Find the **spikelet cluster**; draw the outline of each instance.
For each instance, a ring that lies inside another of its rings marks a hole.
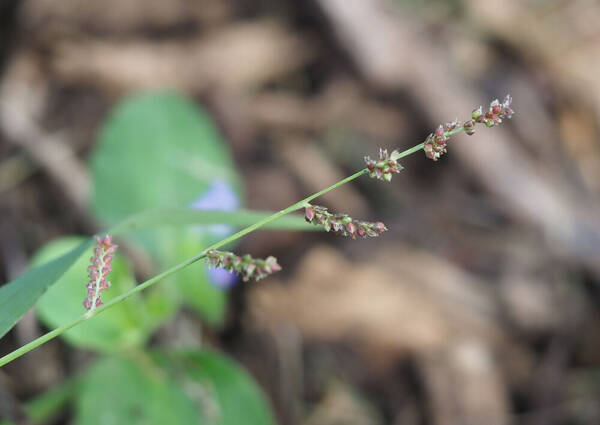
[[[487,112],[484,112],[481,106],[473,111],[471,119],[463,123],[457,119],[444,125],[440,125],[435,132],[430,134],[424,142],[424,150],[427,158],[437,161],[443,154],[447,152],[447,143],[451,134],[464,130],[466,134],[471,135],[475,134],[475,124],[483,124],[487,127],[492,127],[501,123],[504,118],[510,119],[514,113],[511,107],[512,99],[510,95],[507,95],[502,103],[497,99],[491,102]]]
[[[424,148],[427,157],[436,161],[445,153],[447,152],[447,143],[450,137],[448,133],[464,125],[456,119],[453,121],[439,126],[434,133],[430,134],[425,141]]]
[[[347,214],[339,213],[335,214],[328,212],[327,208],[322,206],[307,204],[305,207],[305,220],[310,223],[321,226],[327,231],[331,231],[344,236],[349,236],[356,240],[356,235],[363,238],[370,237],[377,237],[387,229],[383,222],[371,222],[354,219]]]
[[[472,121],[484,124],[488,127],[492,127],[501,123],[504,118],[510,119],[514,113],[514,111],[511,107],[512,101],[512,97],[508,94],[502,103],[497,99],[491,102],[488,110],[484,115],[482,106],[472,112]]]
[[[380,149],[378,159],[372,159],[368,156],[365,156],[364,159],[368,169],[370,177],[390,182],[392,178],[392,174],[398,174],[403,168],[397,161],[399,158],[399,153],[396,149],[388,155],[387,149]]]
[[[248,254],[241,257],[229,252],[214,250],[209,250],[206,254],[206,263],[212,267],[221,267],[228,271],[237,273],[242,276],[243,281],[247,281],[251,279],[258,281],[273,273],[277,272],[281,270],[276,258],[272,256],[267,257],[265,260],[253,258]]]
[[[94,248],[94,254],[91,258],[91,264],[88,268],[89,274],[89,281],[87,285],[87,296],[82,305],[89,310],[93,310],[103,304],[101,298],[101,293],[110,287],[110,282],[106,279],[112,268],[113,255],[118,245],[113,244],[111,235],[107,235],[103,238],[96,236],[96,240],[97,244]]]

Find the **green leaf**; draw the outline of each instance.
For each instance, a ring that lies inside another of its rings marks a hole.
[[[136,212],[152,208],[181,208],[191,206],[210,188],[217,184],[240,189],[240,181],[224,143],[209,115],[191,101],[177,94],[163,93],[146,93],[127,98],[117,106],[102,129],[98,143],[91,157],[91,169],[94,182],[92,209],[97,216],[108,223],[113,224]],[[191,230],[173,228],[138,231],[135,236],[157,261],[161,268],[183,261],[191,253],[200,252],[211,239],[206,228]],[[201,292],[211,294],[210,299],[219,305],[225,305],[225,293],[211,290],[205,271],[201,270],[195,277],[193,284],[202,288]],[[225,309],[212,306],[207,298],[201,303],[192,304],[199,313],[211,321],[215,321],[214,313],[219,309],[221,318]],[[178,288],[188,284],[186,272],[172,277]],[[196,233],[196,238],[187,238],[187,249],[182,250],[177,243],[190,232]],[[237,205],[239,195],[231,194],[230,198]],[[182,296],[185,303],[188,297]]]
[[[150,323],[147,319],[145,308],[138,297],[126,303],[122,303],[103,313],[101,319],[92,318],[69,330],[62,335],[71,344],[103,351],[111,351],[141,344],[149,334]],[[36,311],[41,321],[49,327],[54,328],[74,320],[81,316],[86,311],[82,304],[86,296],[86,285],[89,280],[87,276],[87,267],[93,250],[89,249],[86,255],[79,258],[75,263],[40,299]],[[109,276],[111,287],[101,295],[105,302],[133,287],[134,283],[132,274],[123,258],[117,252],[113,261],[113,269]],[[81,238],[70,237],[58,239],[46,245],[34,256],[33,263],[41,263],[62,253],[81,243]]]
[[[68,252],[39,267],[37,267],[24,274],[0,288],[0,337],[4,336],[16,323],[34,304],[55,281],[60,278],[92,243],[91,238],[74,247]]]
[[[177,353],[164,353],[156,356],[159,362],[181,381],[186,387],[196,391],[199,398],[204,394],[208,394],[212,401],[204,408],[205,413],[213,423],[221,425],[269,425],[275,423],[268,401],[252,377],[243,369],[230,359],[219,353],[206,350],[189,350]]]
[[[149,356],[143,352],[132,352],[127,358],[107,357],[97,362],[86,374],[80,384],[75,405],[75,424],[90,425],[128,424],[173,425],[211,424],[218,425],[271,425],[275,423],[268,402],[252,377],[239,366],[221,354],[204,350],[191,350],[182,352],[159,352]]]
[[[107,357],[100,360],[88,370],[80,388],[75,405],[75,423],[83,425],[185,425],[204,424],[199,409],[186,393],[186,389],[182,387],[142,352],[134,354],[132,358]]]
[[[110,223],[115,223],[136,212],[156,207],[184,207],[188,205],[204,192],[213,180],[222,180],[239,187],[239,179],[223,142],[209,116],[191,101],[179,95],[167,93],[147,93],[130,97],[117,106],[102,129],[98,144],[91,157],[91,168],[94,180],[93,211],[101,218]]]
[[[190,350],[182,352],[160,352],[150,356],[142,352],[132,352],[128,358],[107,357],[97,362],[85,375],[80,384],[75,406],[75,424],[90,425],[130,424],[167,425],[212,424],[217,425],[271,425],[275,423],[268,403],[260,389],[249,374],[228,358],[218,353],[204,350]]]

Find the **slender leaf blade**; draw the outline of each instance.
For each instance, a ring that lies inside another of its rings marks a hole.
[[[91,238],[84,241],[65,254],[43,265],[36,267],[0,288],[0,337],[4,336],[17,322],[35,303],[46,291],[50,286],[60,278],[85,251],[91,246],[93,239]]]
[[[274,214],[274,212],[265,211],[243,210],[233,211],[199,210],[188,208],[160,208],[145,211],[132,216],[112,228],[109,233],[116,234],[143,228],[166,226],[180,226],[224,224],[234,227],[246,227],[264,219]],[[317,231],[321,229],[305,221],[303,217],[290,215],[281,217],[265,225],[263,229],[274,230],[305,231]]]

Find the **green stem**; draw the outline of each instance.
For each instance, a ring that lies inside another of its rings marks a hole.
[[[420,150],[424,148],[425,142],[424,142],[404,151],[399,154],[398,159],[402,158]]]
[[[165,278],[190,265],[204,258],[208,250],[215,249],[234,241],[285,215],[302,208],[310,201],[367,173],[369,169],[365,168],[338,182],[268,217],[249,226],[226,238],[208,247],[197,255],[186,260],[170,268],[138,285],[126,292],[116,297],[97,308],[87,312],[70,323],[61,326],[45,334],[10,353],[0,358],[0,367],[23,355],[54,338],[77,325],[97,315],[137,293],[140,292]],[[407,156],[423,148],[424,142],[400,153],[399,158]]]

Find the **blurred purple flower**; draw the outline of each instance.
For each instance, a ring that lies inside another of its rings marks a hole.
[[[232,211],[236,210],[240,207],[238,196],[230,185],[225,180],[215,180],[203,194],[189,205],[189,207],[200,210],[213,210]],[[208,272],[210,282],[218,288],[228,289],[235,285],[239,280],[237,275],[222,268],[210,268]],[[234,229],[231,226],[223,224],[218,224],[207,226],[195,226],[198,231],[208,232],[220,238],[223,238],[232,234]]]
[[[222,180],[216,180],[211,183],[209,188],[198,198],[190,204],[190,207],[199,210],[212,210],[233,211],[239,209],[239,200],[233,188],[226,182]],[[232,227],[224,224],[217,224],[209,226],[197,226],[196,228],[203,231],[207,231],[219,237],[225,237],[233,233]]]
[[[224,269],[225,268],[217,267],[215,268],[210,268],[208,271],[209,281],[214,285],[220,288],[225,289],[229,289],[233,287],[239,280],[238,276],[235,272],[231,272]]]

